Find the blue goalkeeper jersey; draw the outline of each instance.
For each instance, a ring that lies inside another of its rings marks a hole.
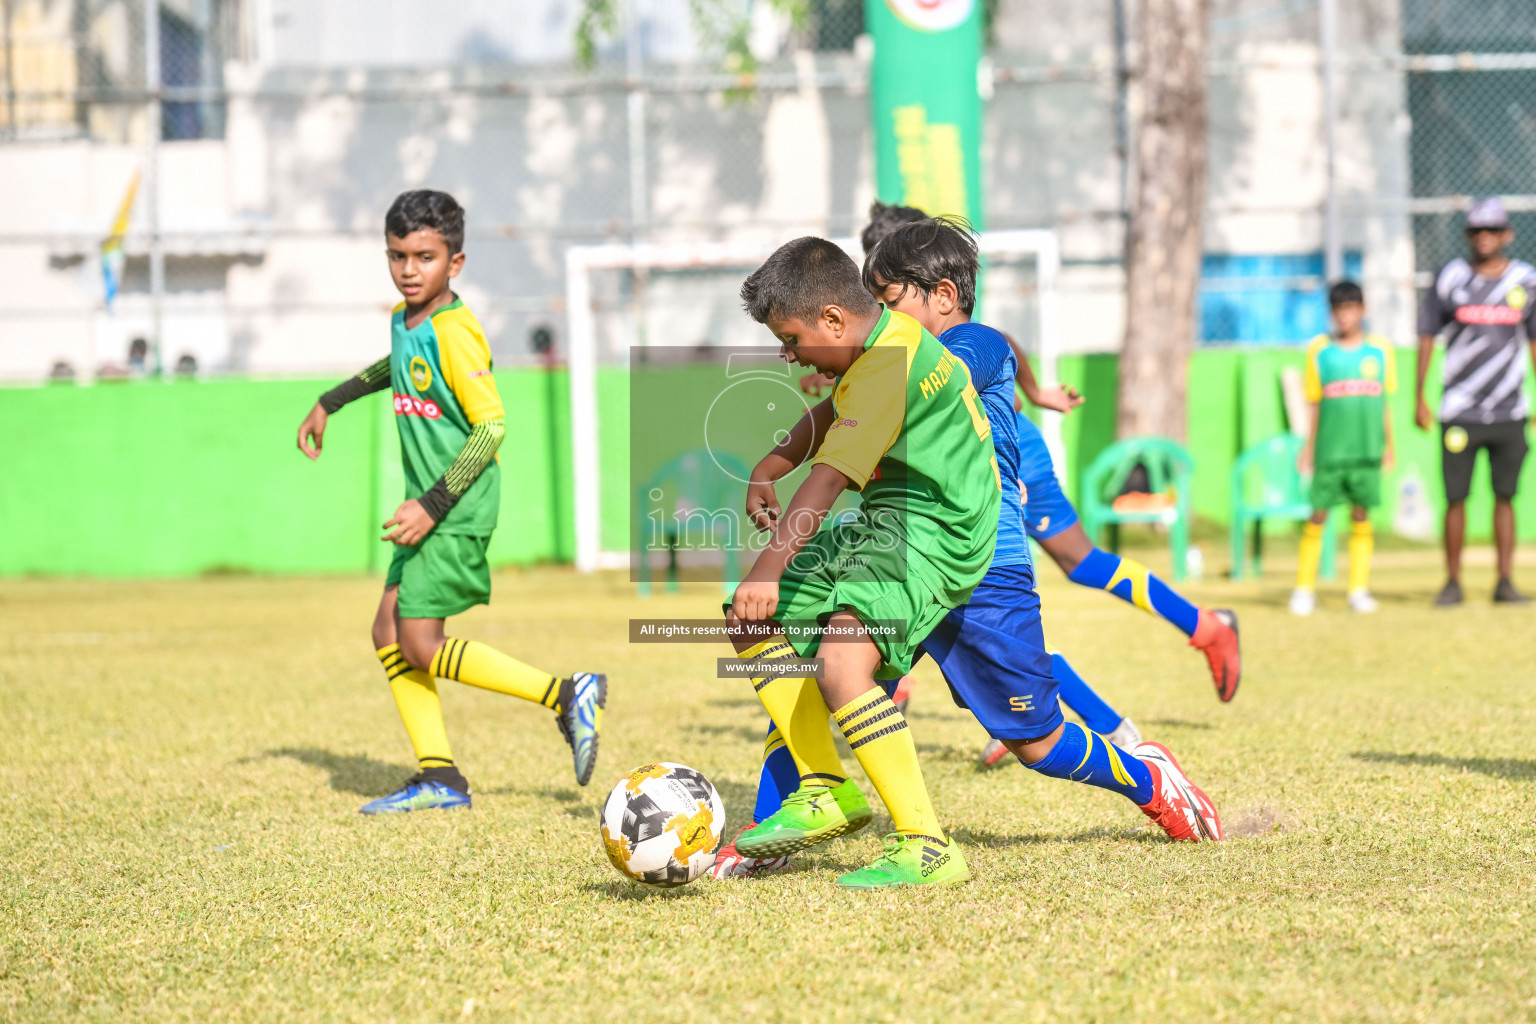
[[[1031,559],[1025,530],[1019,471],[1020,451],[1018,428],[1015,420],[1014,393],[1017,364],[1013,350],[1001,332],[981,324],[970,322],[951,327],[938,339],[965,363],[990,423],[1003,494],[992,567],[1031,565]]]

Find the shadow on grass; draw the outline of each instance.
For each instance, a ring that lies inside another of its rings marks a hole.
[[[1436,767],[1473,772],[1515,781],[1536,781],[1536,761],[1510,758],[1462,758],[1433,754],[1403,754],[1387,752],[1356,752],[1351,755],[1354,759],[1370,763],[1403,765],[1418,767]]]
[[[1372,594],[1381,605],[1393,605],[1413,607],[1433,607],[1433,602],[1438,593],[1438,589],[1414,589]]]
[[[687,731],[710,736],[732,736],[744,742],[762,742],[767,732],[766,726],[738,726],[708,723],[686,723],[681,726]]]
[[[704,888],[696,885],[688,885],[665,889],[654,888],[619,879],[609,881],[583,883],[580,888],[588,892],[618,900],[633,902],[642,902],[654,899],[688,899],[699,898],[705,895]]]
[[[971,746],[959,746],[952,744],[926,743],[918,742],[915,748],[924,760],[940,760],[974,764],[979,772],[990,770],[981,765],[978,756],[983,748],[982,743]]]
[[[707,705],[721,707],[751,707],[761,709],[761,703],[753,694],[742,697],[712,697],[703,702]]]
[[[712,781],[721,797],[727,811],[727,816],[733,828],[750,821],[755,807],[758,786],[714,779]],[[729,842],[728,834],[722,842]]]
[[[1213,728],[1210,724],[1174,718],[1162,718],[1164,719],[1148,720],[1144,724],[1150,727],[1154,726],[1170,728],[1181,728],[1201,730],[1209,730]]]
[[[489,789],[473,791],[475,796],[520,796],[556,802],[561,805],[561,812],[564,816],[581,820],[592,820],[600,813],[602,793],[597,793],[593,802],[593,791],[570,788],[547,789],[538,783],[530,786],[507,785]]]
[[[264,752],[266,758],[289,758],[311,767],[321,769],[330,773],[329,785],[333,790],[371,797],[383,796],[397,789],[413,773],[410,768],[360,755],[345,755],[314,748],[283,748]]]
[[[1144,842],[1166,842],[1163,832],[1141,828],[1099,826],[1068,834],[1031,833],[1005,834],[966,828],[951,830],[950,835],[965,845],[993,848],[1091,842],[1109,839],[1121,841]]]

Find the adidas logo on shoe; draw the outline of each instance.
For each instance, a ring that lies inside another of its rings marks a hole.
[[[934,847],[925,845],[922,855],[921,875],[926,878],[933,872],[937,870],[950,861],[951,853],[947,850],[941,853]]]

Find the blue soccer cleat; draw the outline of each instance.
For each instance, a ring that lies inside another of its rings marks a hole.
[[[469,795],[439,781],[427,779],[419,774],[410,779],[397,791],[368,803],[360,808],[360,813],[367,815],[398,813],[430,809],[451,809],[471,806],[471,799]]]
[[[606,675],[579,672],[561,682],[559,724],[562,734],[572,749],[574,771],[579,785],[586,786],[590,781],[597,757],[603,713],[606,705],[607,687]]]

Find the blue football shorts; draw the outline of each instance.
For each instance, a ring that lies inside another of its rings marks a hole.
[[[1019,441],[1019,473],[1024,493],[1026,534],[1037,542],[1051,538],[1078,522],[1078,516],[1073,506],[1061,490],[1046,443],[1040,429],[1021,413],[1016,418]]]
[[[1046,540],[1059,534],[1079,521],[1075,508],[1063,492],[1055,474],[1023,482],[1024,498],[1025,527],[1027,535],[1037,542]]]
[[[1050,657],[1044,645],[1039,597],[1035,590],[1032,566],[1026,565],[994,567],[979,584],[968,603],[950,612],[924,639],[917,654],[932,657],[946,679],[956,705],[971,712],[992,738],[1030,741],[1048,735],[1063,723]]]

